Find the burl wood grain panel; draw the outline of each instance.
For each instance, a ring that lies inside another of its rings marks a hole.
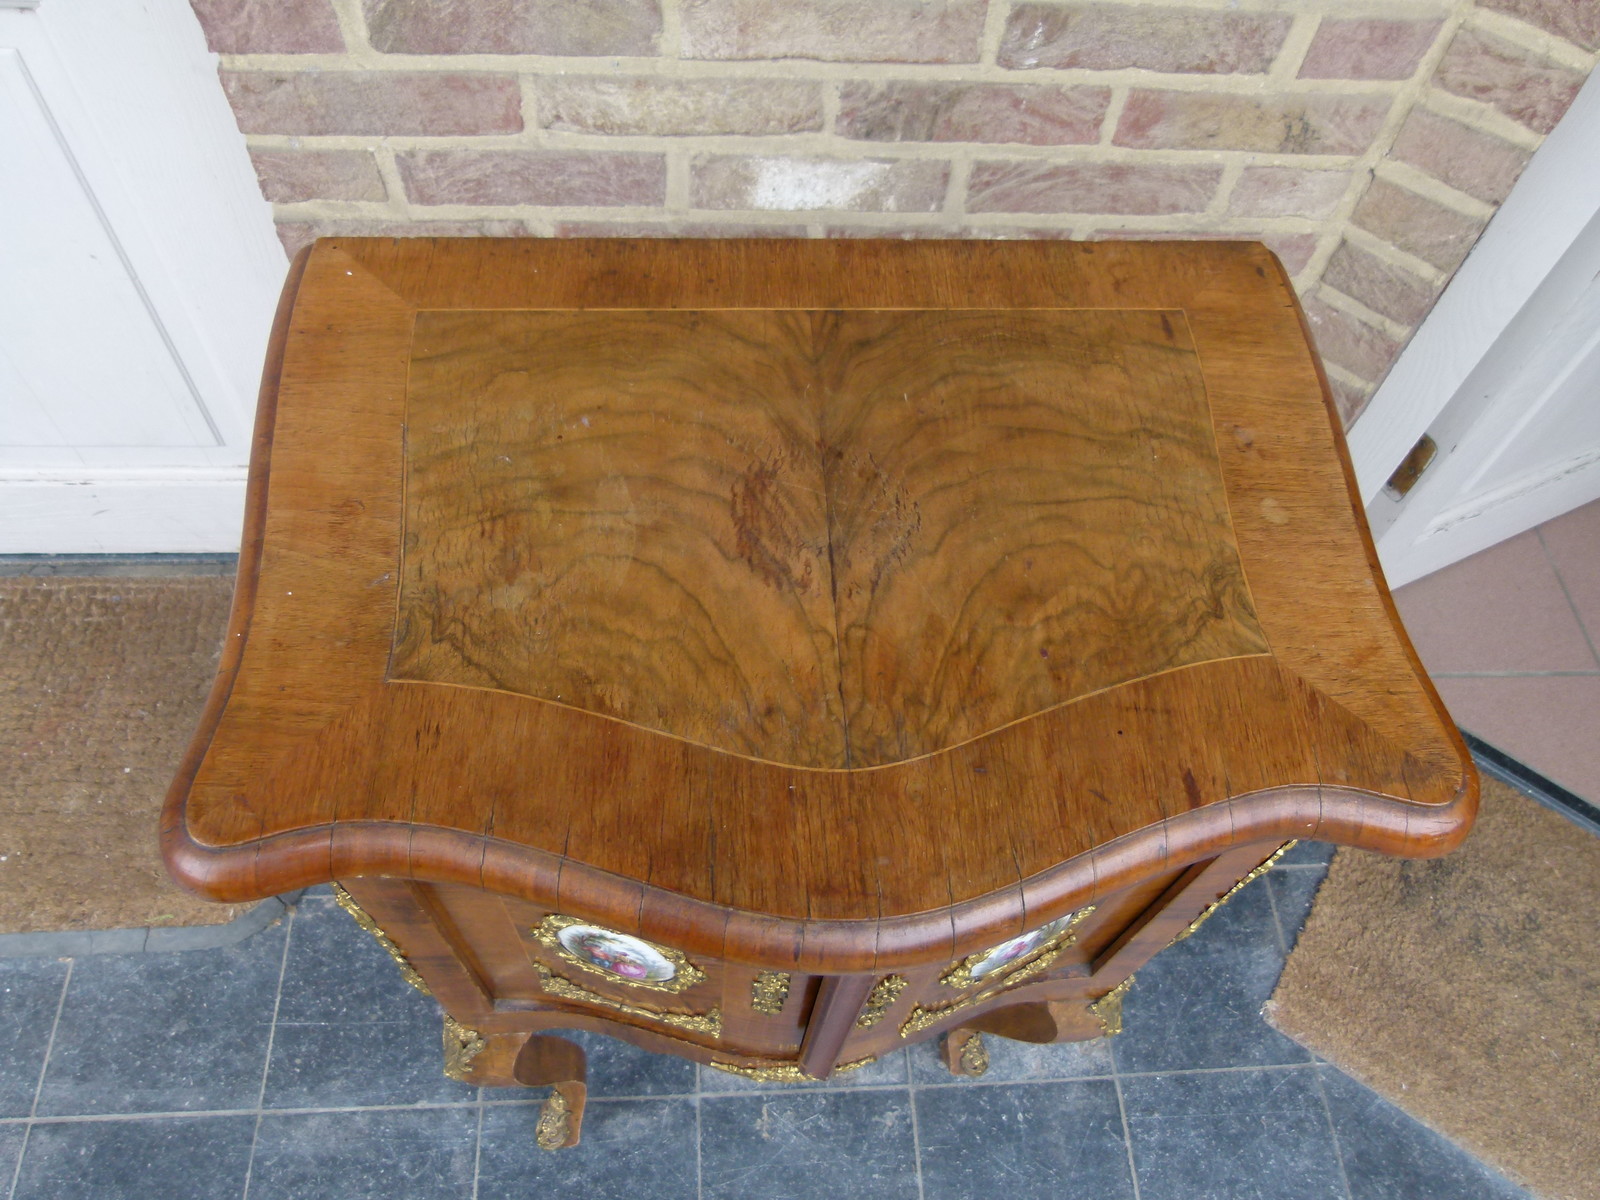
[[[1266,652],[1234,542],[1203,381],[1182,312],[1138,310],[788,311],[714,310],[685,312],[420,311],[416,321],[406,407],[404,535],[391,679],[495,689],[562,703],[723,750],[801,767],[874,767],[930,754],[1090,693],[1181,666]]]

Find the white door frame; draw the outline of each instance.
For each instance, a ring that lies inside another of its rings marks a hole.
[[[1383,528],[1389,517],[1380,491],[1397,466],[1452,402],[1471,401],[1492,385],[1498,364],[1519,361],[1519,353],[1544,332],[1540,317],[1564,310],[1586,281],[1569,255],[1600,209],[1600,73],[1591,76],[1562,120],[1542,145],[1349,434],[1348,441],[1363,499],[1369,504],[1383,555]],[[1565,257],[1567,269],[1556,272]]]

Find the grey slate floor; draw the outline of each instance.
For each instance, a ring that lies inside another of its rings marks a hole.
[[[232,947],[173,953],[0,959],[0,1195],[15,1200],[222,1200],[418,1200],[552,1196],[682,1198],[839,1197],[1136,1200],[1484,1200],[1528,1195],[1268,1027],[1259,1015],[1325,869],[1325,847],[1304,846],[1141,973],[1125,1003],[1125,1034],[1101,1043],[1037,1047],[988,1038],[992,1067],[981,1080],[952,1079],[926,1043],[823,1086],[761,1085],[589,1035],[591,1097],[580,1148],[550,1155],[535,1148],[533,1132],[542,1093],[469,1089],[440,1075],[439,1022],[432,1002],[405,987],[388,957],[321,891],[309,893],[280,922]]]

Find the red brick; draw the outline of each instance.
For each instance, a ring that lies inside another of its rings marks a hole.
[[[781,80],[672,80],[556,76],[540,79],[537,84],[538,123],[545,128],[574,132],[666,136],[699,134],[768,135],[822,130],[823,112],[820,84]]]
[[[291,203],[319,199],[359,201],[380,201],[386,198],[386,189],[378,172],[375,158],[371,152],[362,150],[334,150],[324,151],[255,149],[250,152],[264,197],[274,203]]]
[[[1189,213],[1205,210],[1214,194],[1221,174],[1220,166],[1123,163],[1064,163],[1033,161],[1025,162],[975,162],[968,190],[969,212],[1043,212],[1118,213],[1134,215]]]
[[[456,135],[516,132],[522,128],[520,89],[513,75],[417,72],[315,71],[289,73],[224,71],[220,75],[242,131],[248,134]]]
[[[1479,6],[1509,14],[1589,50],[1600,49],[1600,4],[1592,0],[1478,0]]]
[[[436,151],[416,151],[398,156],[397,160],[407,195],[418,204],[581,206],[642,206],[663,204],[665,191],[665,161],[662,155],[603,151],[491,150],[456,149]]]
[[[1307,266],[1317,247],[1318,239],[1315,234],[1307,233],[1281,234],[1283,233],[1262,233],[1259,238],[1279,259],[1287,274],[1294,277]]]
[[[1423,21],[1325,18],[1320,23],[1299,72],[1301,78],[1396,80],[1410,78],[1443,26],[1439,20]]]
[[[1539,133],[1548,133],[1563,115],[1584,81],[1585,76],[1508,42],[1470,29],[1462,29],[1451,43],[1433,79],[1435,85],[1450,93],[1487,103],[1514,120]]]
[[[1023,3],[1016,6],[1008,19],[999,53],[999,65],[1010,68],[1082,68],[1106,70],[1140,68],[1164,72],[1217,74],[1266,72],[1281,47],[1293,20],[1288,15],[1096,4]]]
[[[714,209],[756,209],[774,211],[846,210],[886,212],[932,212],[941,208],[948,183],[949,165],[938,160],[823,159],[780,156],[703,156],[693,161],[693,206]]]
[[[346,49],[330,0],[189,0],[204,32],[209,49],[219,53],[241,54],[342,52]]]
[[[693,59],[807,59],[824,61],[960,63],[977,61],[987,0],[693,0],[684,0],[682,15],[682,56]]]
[[[1488,202],[1497,204],[1504,200],[1530,158],[1530,152],[1513,144],[1423,109],[1416,109],[1408,116],[1388,156],[1419,168],[1455,188]]]
[[[1282,216],[1320,219],[1331,215],[1345,194],[1351,175],[1342,171],[1303,170],[1299,168],[1266,166],[1245,168],[1229,198],[1228,213],[1232,216],[1278,217]]]
[[[1484,222],[1457,212],[1381,179],[1374,180],[1352,214],[1352,223],[1447,273],[1455,270],[1481,233]]]
[[[1340,378],[1331,376],[1327,380],[1333,397],[1335,408],[1344,429],[1348,431],[1367,406],[1375,389],[1372,385],[1357,387]]]
[[[1270,153],[1359,154],[1367,149],[1380,128],[1391,102],[1389,96],[1341,95],[1286,95],[1262,97],[1202,92],[1135,90],[1129,96],[1113,140],[1118,145],[1138,148],[1231,149]]]
[[[1415,325],[1431,308],[1440,290],[1438,286],[1414,273],[1390,263],[1346,241],[1334,252],[1322,276],[1322,282],[1383,315],[1405,325]]]
[[[464,3],[435,0],[363,0],[371,44],[380,51],[405,54],[491,53],[588,56],[656,54],[662,24],[659,0],[468,0]]]
[[[492,220],[465,222],[394,221],[353,219],[347,220],[301,221],[280,222],[275,229],[290,258],[304,246],[320,237],[401,237],[528,236],[530,231],[524,223],[517,221]]]
[[[723,239],[734,238],[791,239],[808,237],[805,225],[760,225],[731,222],[620,222],[574,221],[555,225],[554,236],[566,238],[682,238]]]
[[[1379,329],[1313,298],[1302,304],[1317,350],[1325,362],[1337,365],[1370,382],[1380,382],[1398,354],[1401,344]]]
[[[848,83],[842,88],[837,129],[842,136],[864,140],[894,142],[976,142],[1046,144],[1095,143],[1110,100],[1110,89],[1023,85],[1017,86],[972,83],[897,81],[882,84]]]

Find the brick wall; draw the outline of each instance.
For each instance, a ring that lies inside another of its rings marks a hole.
[[[1353,419],[1597,60],[1600,0],[1126,0],[1122,3],[1039,3],[1032,0],[193,0],[288,250],[322,234],[1260,238],[1274,249],[1295,279],[1347,421]]]

